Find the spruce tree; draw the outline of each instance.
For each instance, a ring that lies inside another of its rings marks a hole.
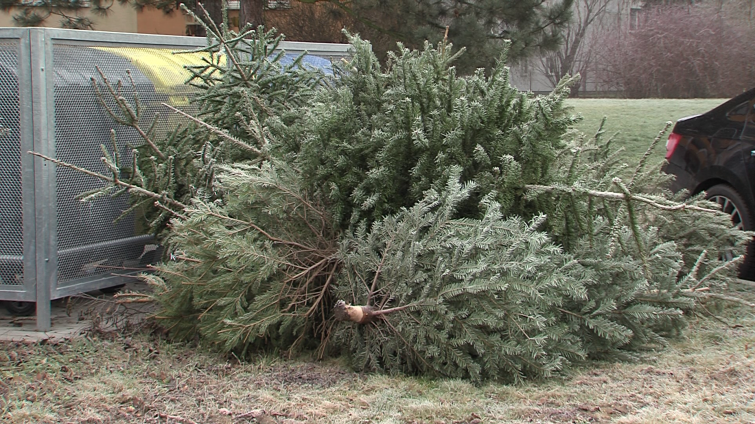
[[[587,291],[577,276],[580,266],[551,241],[541,229],[545,216],[540,214],[528,222],[517,216],[504,219],[500,206],[489,196],[482,200],[483,215],[479,219],[455,218],[458,208],[473,192],[476,185],[459,183],[460,169],[456,168],[442,191],[429,190],[414,206],[376,222],[368,231],[364,228],[342,241],[343,267],[335,295],[344,300],[335,305],[337,319],[347,322],[338,324],[333,343],[344,349],[357,369],[432,375],[476,380],[503,378],[517,380],[525,375],[548,376],[571,360],[584,358],[582,343],[560,321],[559,306],[567,299],[584,299]]]
[[[176,157],[196,158],[174,181],[207,181],[207,188],[153,185],[141,162],[135,161],[131,179],[124,182],[118,158],[106,157],[113,176],[99,175],[109,183],[100,193],[128,190],[137,197],[159,202],[156,211],[172,215],[165,242],[171,255],[149,279],[162,308],[157,317],[178,338],[196,338],[240,357],[258,348],[289,352],[315,348],[319,355],[346,354],[356,369],[467,378],[473,380],[516,380],[529,376],[547,376],[584,357],[624,356],[664,344],[664,336],[680,331],[702,298],[730,298],[724,291],[737,263],[719,259],[740,254],[750,235],[733,229],[727,217],[699,196],[682,202],[665,188],[668,181],[649,160],[655,141],[634,172],[628,171],[600,129],[592,139],[567,130],[574,121],[563,105],[569,80],[547,97],[520,93],[510,87],[503,58],[489,75],[457,76],[452,64],[457,55],[446,42],[417,51],[400,48],[384,70],[367,43],[353,36],[354,55],[338,68],[337,78],[324,84],[299,70],[270,66],[265,31],[249,41],[223,30],[221,40],[206,51],[214,55],[221,47],[238,59],[195,70],[201,90],[202,120],[151,143],[160,150],[173,139],[201,140],[203,144],[185,143],[175,155],[152,155],[148,163],[176,172]],[[116,96],[124,116],[138,117],[124,96]],[[244,79],[243,66],[268,73]],[[295,93],[283,103],[275,99],[280,93]]]
[[[355,17],[354,26],[348,28],[357,31],[373,41],[381,58],[393,49],[397,40],[414,49],[421,49],[426,39],[434,44],[441,41],[445,35],[458,47],[467,49],[470,53],[461,57],[458,63],[460,74],[471,74],[478,68],[493,68],[504,44],[511,42],[511,59],[516,60],[556,49],[562,44],[563,32],[572,17],[574,0],[545,1],[541,0],[494,0],[448,1],[442,2],[422,0],[409,1],[403,0],[380,1],[374,0],[364,0],[348,3],[329,0]]]
[[[496,199],[507,214],[533,215],[537,211],[516,200],[523,195],[523,184],[544,183],[550,167],[564,143],[561,137],[573,120],[564,110],[563,101],[568,93],[568,79],[547,96],[536,96],[518,91],[510,85],[505,49],[489,77],[481,70],[468,77],[458,77],[453,63],[464,51],[452,52],[452,46],[441,42],[437,48],[427,43],[423,50],[415,51],[399,46],[399,52],[390,55],[388,67],[383,71],[369,44],[358,37],[350,37],[355,51],[351,60],[337,65],[338,77],[333,90],[321,90],[305,113],[305,132],[296,136],[302,140],[298,165],[313,188],[329,199],[344,229],[364,221],[368,223],[416,203],[428,189],[440,189],[447,181],[454,166],[462,167],[462,180],[476,183],[476,190],[460,209],[465,216],[474,217],[478,214],[477,202],[489,192],[496,191]]]
[[[225,196],[222,201],[206,202],[196,198],[183,212],[187,219],[174,219],[167,243],[174,248],[170,259],[159,267],[159,274],[146,276],[157,288],[157,295],[163,307],[157,318],[177,337],[190,339],[199,334],[207,342],[227,351],[234,351],[241,356],[249,348],[274,347],[284,351],[304,347],[311,348],[325,337],[324,305],[331,304],[331,292],[340,264],[337,245],[338,238],[323,207],[302,189],[300,175],[284,162],[272,161],[259,165],[237,164],[219,167],[221,186]]]

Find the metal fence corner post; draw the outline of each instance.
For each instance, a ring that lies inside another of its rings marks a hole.
[[[34,161],[35,210],[36,282],[36,321],[37,331],[48,331],[51,327],[51,297],[57,278],[56,264],[57,260],[56,242],[55,180],[55,165],[36,157]],[[30,34],[33,125],[33,145],[35,151],[50,157],[55,157],[54,136],[54,107],[51,84],[52,78],[52,51],[44,28],[31,28]]]

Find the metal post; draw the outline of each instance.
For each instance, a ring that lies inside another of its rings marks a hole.
[[[56,266],[57,258],[55,244],[56,238],[55,187],[55,165],[35,158],[34,165],[35,195],[36,212],[35,217],[36,273],[36,307],[37,317],[36,322],[38,331],[48,331],[51,327],[51,293],[57,277]],[[44,29],[30,28],[33,125],[34,131],[34,151],[54,157],[54,106],[51,87],[52,64]]]
[[[20,156],[22,173],[21,177],[23,220],[23,268],[25,300],[32,301],[36,300],[36,225],[35,186],[34,157],[26,153],[34,149],[34,128],[35,122],[34,118],[31,57],[32,51],[29,31],[25,30],[19,37],[20,47],[18,66],[20,130]]]

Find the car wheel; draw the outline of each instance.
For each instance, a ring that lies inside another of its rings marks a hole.
[[[744,230],[753,230],[753,218],[749,208],[740,194],[730,186],[721,184],[712,187],[706,190],[706,198],[717,203],[722,206],[722,211],[730,215],[733,225],[739,229]],[[755,241],[748,244],[745,260],[739,270],[739,277],[745,279],[751,280],[755,279]]]
[[[35,312],[36,308],[36,302],[10,301],[6,301],[5,306],[9,313],[16,316],[30,316]]]

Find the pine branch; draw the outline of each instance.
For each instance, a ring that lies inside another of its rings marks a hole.
[[[382,269],[385,263],[386,258],[386,254],[383,254],[380,262],[375,272],[371,286],[370,286],[367,298],[367,304],[369,305],[374,294],[377,286],[378,280],[381,274]],[[393,240],[393,237],[387,241],[384,251],[389,251],[390,247]]]
[[[139,124],[140,106],[139,108],[138,97],[135,97],[137,108],[135,112],[123,96],[113,88],[104,73],[97,65],[96,69],[102,79],[104,84],[107,88],[109,93],[121,110],[130,119],[124,119],[118,116],[109,106],[105,101],[97,83],[94,77],[91,78],[91,82],[96,94],[99,103],[111,117],[113,119],[120,124],[131,127],[137,131],[142,138],[157,155],[161,160],[166,160],[167,156],[158,148],[147,132],[143,131]],[[130,80],[135,94],[136,92],[135,83],[128,69],[127,74]],[[154,121],[151,127],[154,127]]]
[[[717,293],[703,293],[699,291],[683,291],[679,293],[682,296],[698,299],[714,299],[723,300],[729,302],[737,303],[751,308],[755,308],[755,304],[741,298],[733,296]]]
[[[318,249],[307,246],[301,244],[293,241],[281,239],[272,235],[257,225],[252,222],[241,220],[213,212],[203,212],[210,216],[248,226],[261,234],[271,241],[275,243],[286,245],[299,248],[305,251],[313,251]]]
[[[154,303],[155,301],[154,296],[150,294],[128,292],[126,293],[117,293],[113,296],[117,304],[142,303]]]
[[[314,313],[319,309],[322,310],[322,302],[324,297],[328,292],[330,288],[330,285],[334,279],[336,272],[338,268],[334,266],[327,275],[327,279],[323,285],[318,296],[315,300],[310,308],[305,315],[310,316]]]
[[[682,281],[682,284],[688,281],[693,281],[697,279],[697,275],[707,256],[707,250],[703,250],[703,251],[698,257],[690,272],[686,275]],[[693,287],[693,292],[698,286]]]
[[[164,205],[159,201],[155,201],[153,204],[157,209],[163,210],[174,215],[179,218],[184,220],[188,219],[188,216],[182,214]]]
[[[696,285],[689,289],[691,292],[695,292],[704,283],[720,272],[724,270],[729,269],[737,265],[741,264],[746,256],[742,255],[730,261],[726,262],[719,266],[715,268],[698,281]]]
[[[185,211],[188,207],[184,204],[168,197],[125,182],[124,181],[82,168],[75,165],[58,160],[36,152],[29,151],[28,153],[53,163],[99,179],[112,184],[127,188],[131,193],[156,199],[166,202]]]
[[[638,218],[632,201],[635,197],[619,178],[614,178],[613,183],[618,186],[625,196],[625,204],[629,220],[629,225],[635,240],[642,264],[645,277],[648,281],[653,280],[647,258],[647,253],[642,239],[642,235],[639,226]]]
[[[673,122],[668,121],[663,128],[654,139],[649,146],[635,169],[630,181],[627,185],[628,190],[632,190],[638,176],[642,171],[646,165],[653,152],[655,148],[671,126]]]
[[[585,189],[574,187],[553,186],[532,184],[527,184],[523,187],[528,190],[539,192],[557,192],[582,194],[609,200],[622,201],[626,201],[627,196],[623,193],[599,191],[590,189]],[[632,199],[665,211],[681,211],[688,210],[713,214],[720,213],[721,210],[705,208],[685,203],[669,205],[660,204],[656,201],[640,195],[631,195]],[[620,178],[614,178],[614,182],[621,182]]]
[[[232,63],[238,72],[245,85],[249,86],[250,77],[246,74],[236,58],[236,49],[228,45],[225,39],[226,34],[219,29],[206,10],[201,3],[196,4],[204,14],[207,22],[211,25],[211,27],[204,23],[205,20],[200,19],[187,7],[183,4],[181,4],[181,8],[185,13],[189,14],[194,18],[202,23],[208,33],[214,35],[217,42],[225,52],[227,57]],[[249,31],[239,35],[239,39],[245,38],[249,33],[253,33],[253,31]]]
[[[211,132],[241,147],[258,155],[263,158],[267,158],[269,156],[262,151],[232,136],[225,131],[213,126],[178,109],[166,103],[162,103],[162,104],[176,113],[189,119],[207,129]]]

